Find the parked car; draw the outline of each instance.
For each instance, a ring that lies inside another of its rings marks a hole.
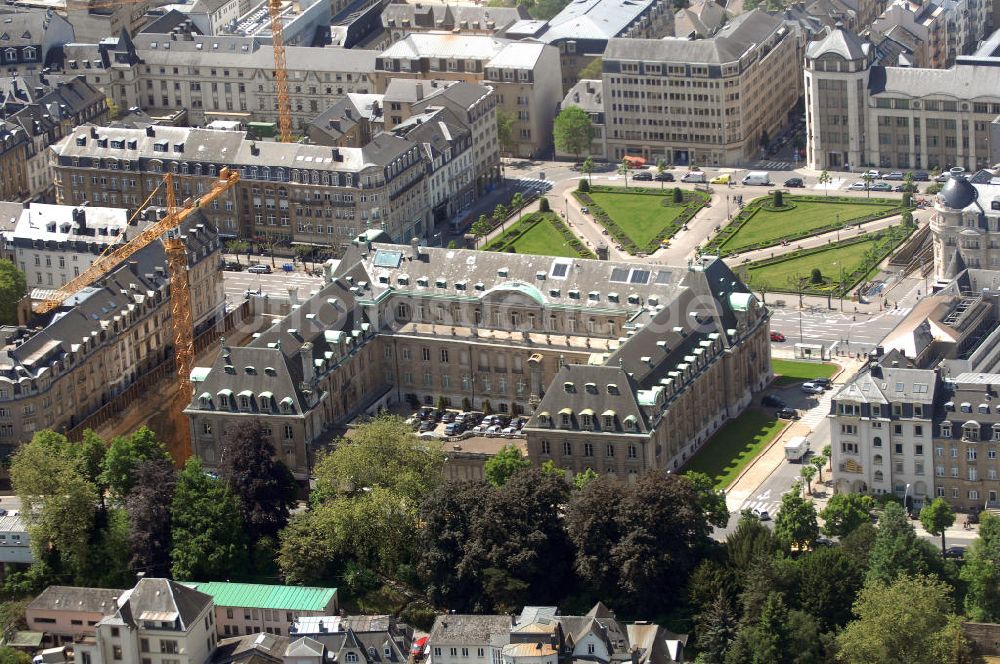
[[[831,389],[833,384],[831,379],[827,378],[815,378],[809,381],[824,388],[827,389]]]
[[[515,435],[519,432],[517,428],[512,426],[508,426],[502,429],[501,434],[506,437],[510,437]]]
[[[233,262],[223,262],[223,270],[228,271],[240,272],[244,270],[245,266],[239,263]]]
[[[924,182],[929,181],[930,177],[928,171],[919,170],[914,172],[914,180],[917,181]]]
[[[461,426],[454,423],[450,423],[445,426],[444,431],[445,436],[452,436],[456,435],[461,432]]]
[[[706,183],[707,179],[705,173],[701,171],[690,171],[682,177],[681,181],[685,183]]]
[[[877,182],[871,185],[871,191],[884,192],[892,192],[892,186],[886,182]]]
[[[581,209],[581,212],[585,214],[589,214],[590,212],[589,207],[585,206],[584,205]]]
[[[422,656],[425,646],[426,648],[429,637],[425,636],[418,639],[414,640],[411,647],[410,654],[415,657]]]
[[[873,179],[878,179],[882,178],[881,173],[878,169],[872,169],[865,172],[862,176],[867,176]]]
[[[897,171],[893,171],[883,176],[882,180],[883,179],[887,181],[902,181],[904,178],[904,173]]]
[[[711,179],[711,184],[729,184],[731,177],[729,174],[721,174]]]
[[[442,415],[441,421],[445,423],[451,423],[455,421],[456,415],[453,411],[447,411]]]
[[[803,179],[798,177],[788,178],[784,183],[784,186],[790,188],[804,188],[805,186]]]
[[[255,264],[251,266],[246,270],[250,273],[259,274],[270,274],[272,271],[270,265],[266,264]]]
[[[755,516],[761,521],[766,521],[770,520],[770,516],[767,510],[762,509],[758,508],[754,508],[752,512],[754,516]]]
[[[634,173],[632,177],[633,181],[652,181],[653,175],[650,171],[641,171]]]
[[[658,173],[654,176],[654,180],[661,182],[674,182],[674,177],[672,173],[666,172]]]
[[[248,299],[254,296],[259,296],[263,294],[260,288],[255,289],[248,289],[244,291],[244,297]]]
[[[906,192],[917,193],[919,190],[916,184],[901,184],[893,187],[893,192]]]
[[[806,382],[801,385],[801,391],[808,394],[821,394],[825,391],[823,387],[812,382]]]
[[[773,342],[784,342],[787,338],[780,332],[774,331],[770,331],[770,340]]]
[[[777,410],[775,414],[777,418],[782,419],[796,420],[800,418],[798,411],[793,408],[789,408],[785,407]]]
[[[944,558],[964,558],[965,551],[964,547],[958,546],[952,546],[945,549],[944,554]]]
[[[849,186],[849,190],[862,191],[867,189],[866,183],[863,181],[857,181]]]
[[[767,407],[783,408],[787,407],[787,403],[779,397],[773,394],[766,394],[761,401],[761,405]]]
[[[491,425],[485,430],[485,435],[490,437],[497,436],[501,435],[501,427],[498,425]]]

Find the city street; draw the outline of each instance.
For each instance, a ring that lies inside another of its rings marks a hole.
[[[797,309],[797,295],[771,294],[768,302],[772,316],[771,329],[785,335],[787,340],[778,346],[791,346],[796,343],[823,344],[829,348],[851,354],[869,351],[886,336],[912,308],[907,306],[873,314],[856,314],[848,313],[853,307],[853,303],[845,302],[843,314],[838,310],[831,311],[824,308],[813,307],[802,310]],[[776,301],[785,301],[785,307],[775,306]],[[838,301],[834,300],[835,308]]]
[[[289,297],[288,288],[298,288],[298,295],[301,300],[307,298],[311,292],[316,291],[321,287],[323,282],[322,278],[310,275],[301,270],[301,266],[297,264],[296,271],[290,272],[281,271],[279,262],[279,269],[269,274],[257,274],[246,272],[223,271],[224,286],[227,300],[232,306],[244,300],[248,291],[258,292],[262,295],[284,299]]]

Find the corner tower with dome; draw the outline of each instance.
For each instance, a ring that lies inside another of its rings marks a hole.
[[[967,268],[1000,269],[1000,185],[991,183],[989,178],[975,178],[976,183],[960,168],[953,168],[945,185],[935,198],[934,209],[930,224],[934,253],[934,276],[939,281],[948,281],[956,277]]]

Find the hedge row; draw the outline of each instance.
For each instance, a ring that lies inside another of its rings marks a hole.
[[[855,199],[844,197],[796,196],[785,198],[786,206],[780,210],[769,205],[771,197],[758,198],[745,206],[728,225],[718,231],[710,243],[704,248],[703,253],[717,254],[723,257],[779,245],[784,241],[791,242],[806,238],[899,214],[908,209],[892,199]],[[883,206],[887,204],[897,204],[887,210],[840,222],[835,221],[827,225],[743,246],[736,250],[727,251],[725,246],[736,234],[761,209],[768,211],[788,211],[794,208],[797,201],[827,202],[836,203],[841,202]]]
[[[592,199],[589,193],[574,190],[573,194],[582,205],[589,207],[591,216],[608,231],[609,235],[628,253],[634,255],[640,252],[653,253],[666,241],[673,237],[704,205],[709,197],[699,192],[685,192],[684,203],[678,204],[667,198],[661,203],[667,207],[686,207],[684,211],[668,224],[645,246],[639,246],[615,222],[605,210]],[[590,192],[605,193],[626,193],[624,188],[601,186],[592,188]],[[663,197],[665,193],[660,191],[651,192],[638,189],[627,192],[640,191],[647,195],[654,194]]]
[[[543,213],[535,212],[523,217],[521,221],[514,224],[500,236],[494,239],[482,249],[487,251],[506,252],[526,233],[540,223],[549,222],[564,238],[572,249],[582,258],[591,258],[596,259],[596,255],[580,241],[575,234],[551,213]]]
[[[778,264],[806,256],[820,254],[832,249],[875,240],[877,252],[872,260],[864,262],[860,267],[845,275],[845,281],[830,288],[822,288],[809,283],[802,291],[803,294],[822,295],[832,294],[837,297],[850,291],[893,251],[915,230],[915,226],[896,225],[871,233],[850,238],[837,243],[793,251],[771,258],[764,259],[750,263],[744,266],[747,271]],[[776,288],[772,285],[771,290],[778,292],[793,292],[780,287]]]

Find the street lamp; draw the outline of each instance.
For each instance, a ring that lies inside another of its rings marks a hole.
[[[904,508],[905,508],[909,515],[911,511],[907,502],[907,497],[911,488],[911,484],[907,483],[905,487],[903,499]]]

